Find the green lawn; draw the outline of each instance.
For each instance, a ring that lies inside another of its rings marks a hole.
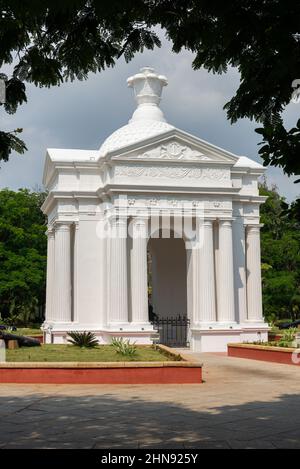
[[[13,331],[11,332],[12,334],[28,336],[40,336],[44,334],[40,328],[17,328],[17,331]]]
[[[13,350],[7,350],[6,357],[8,362],[65,362],[73,361],[88,362],[128,361],[172,361],[171,357],[158,350],[153,349],[151,346],[139,346],[136,355],[133,357],[125,357],[119,354],[109,345],[103,345],[88,349],[89,348],[81,348],[71,345],[54,345],[48,344],[37,347],[24,347]]]

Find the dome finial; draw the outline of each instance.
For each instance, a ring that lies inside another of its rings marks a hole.
[[[152,67],[143,67],[137,75],[132,76],[127,79],[128,86],[134,89],[135,98],[138,104],[138,107],[134,113],[130,122],[138,120],[150,120],[165,121],[162,111],[158,108],[161,98],[162,88],[168,84],[166,76],[156,74]]]

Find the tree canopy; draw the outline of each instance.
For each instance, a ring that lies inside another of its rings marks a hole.
[[[45,288],[47,241],[45,236],[46,224],[45,217],[39,209],[46,195],[42,192],[34,192],[24,189],[16,192],[4,188],[0,193],[0,315],[3,319],[9,317],[17,322],[25,322],[35,318],[39,306],[42,310],[45,303]]]
[[[212,0],[111,0],[43,0],[0,0],[0,66],[14,62],[14,69],[11,77],[4,76],[7,98],[4,108],[6,112],[13,113],[26,99],[25,82],[31,82],[38,86],[55,86],[66,80],[85,79],[90,71],[95,72],[113,66],[122,55],[128,61],[138,52],[145,48],[152,49],[161,44],[154,28],[161,27],[172,44],[175,53],[184,48],[194,52],[193,69],[203,67],[216,73],[224,73],[229,66],[237,67],[240,73],[240,85],[232,99],[224,105],[231,123],[245,116],[262,124],[258,131],[262,136],[262,146],[259,152],[265,164],[280,166],[289,175],[300,175],[300,119],[291,130],[284,127],[282,113],[291,99],[293,82],[300,77],[300,3],[296,0],[250,0],[223,2]],[[22,153],[27,148],[17,134],[21,129],[0,133],[0,159],[7,160],[12,150]]]

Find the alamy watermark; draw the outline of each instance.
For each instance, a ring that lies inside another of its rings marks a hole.
[[[6,83],[4,78],[0,75],[0,104],[4,104],[6,101]]]
[[[2,363],[6,362],[6,350],[5,341],[2,339],[0,339],[0,363]]]
[[[292,102],[296,104],[300,102],[300,79],[294,79],[291,86],[292,86],[293,89],[291,101]]]
[[[294,350],[292,354],[292,361],[295,365],[299,365],[300,363],[300,349],[298,348]]]
[[[153,198],[143,202],[138,199],[133,199],[124,195],[115,200],[114,204],[106,203],[101,204],[98,209],[101,216],[96,228],[96,233],[98,238],[146,238],[183,238],[187,244],[187,247],[202,247],[204,238],[205,214],[204,204],[199,201],[180,201],[174,200],[166,201]]]

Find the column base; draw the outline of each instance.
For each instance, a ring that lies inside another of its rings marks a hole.
[[[245,324],[246,328],[248,324],[251,328],[251,325],[259,325],[261,327],[262,325],[266,325],[264,326],[269,327],[267,323],[265,323],[264,319],[259,319],[261,320],[255,319],[246,319],[243,322],[243,324]]]
[[[68,344],[68,332],[73,331],[82,331],[80,332],[89,331],[94,333],[100,344],[110,344],[113,337],[121,337],[128,340],[132,343],[143,344],[147,345],[152,344],[152,337],[156,332],[150,323],[116,323],[107,325],[107,326],[95,324],[63,323],[55,323],[45,322],[42,327],[44,335],[44,343],[49,344]]]
[[[242,327],[234,321],[232,322],[223,322],[215,321],[213,322],[202,322],[194,323],[193,328],[193,329],[200,330],[216,330],[239,329]]]
[[[268,334],[269,326],[265,323],[244,323],[240,324],[234,323],[217,323],[196,324],[190,329],[190,338],[191,350],[197,352],[227,352],[227,344],[230,343],[256,342],[257,341],[266,342],[268,339]],[[204,328],[205,325],[209,327]]]
[[[264,342],[268,341],[268,332],[270,329],[269,325],[263,321],[251,321],[247,320],[241,325],[243,330],[241,338],[242,343],[243,342],[260,342],[260,341]]]
[[[153,325],[148,322],[140,322],[142,323],[134,322],[129,322],[125,323],[108,323],[107,328],[106,326],[107,331],[114,331],[118,332],[123,331],[131,331],[129,332],[136,331],[136,332],[148,330],[153,330]]]
[[[237,343],[241,341],[240,339],[242,331],[240,327],[235,329],[226,329],[219,327],[220,328],[208,329],[201,329],[195,328],[191,329],[190,336],[191,350],[195,352],[227,352],[227,343]]]

